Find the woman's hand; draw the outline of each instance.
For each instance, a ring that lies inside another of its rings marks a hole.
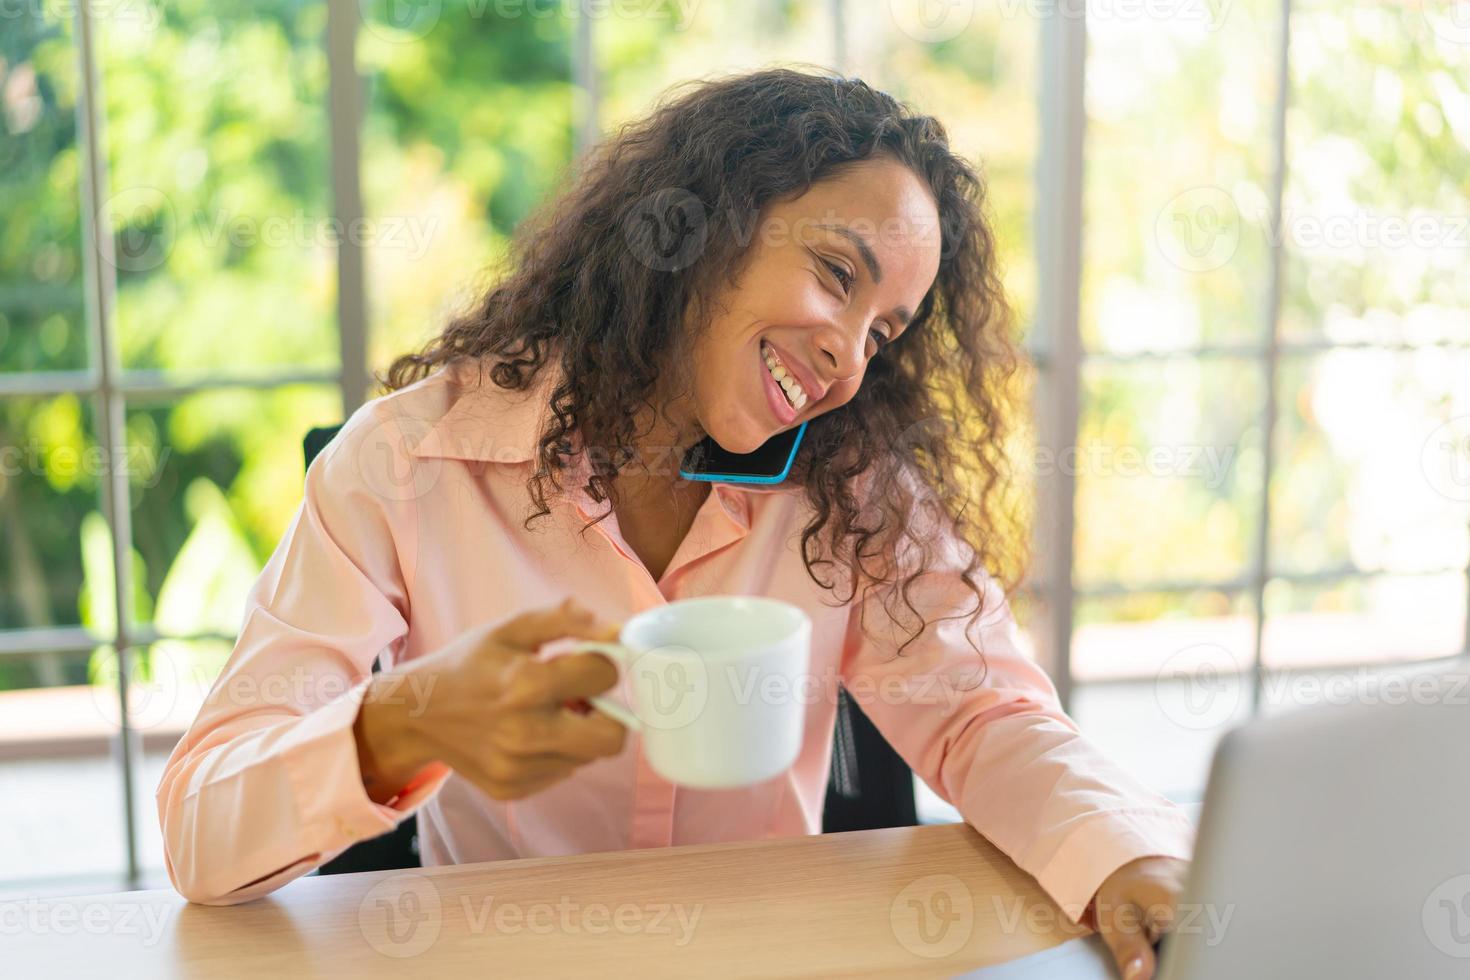
[[[1136,859],[1120,867],[1104,880],[1094,899],[1095,927],[1109,947],[1124,980],[1150,980],[1158,967],[1152,944],[1172,926],[1188,863],[1180,859],[1161,856],[1149,856]]]
[[[617,669],[607,657],[594,653],[568,654],[541,661],[534,654],[542,644],[568,636],[602,641],[615,638],[617,626],[596,621],[591,613],[571,601],[523,614],[498,624],[471,629],[441,650],[373,677],[354,726],[364,787],[375,802],[391,800],[426,764],[443,762],[497,800],[526,797],[569,776],[579,765],[620,752],[626,731],[620,723],[598,712],[583,714],[564,706],[610,689],[617,681]]]

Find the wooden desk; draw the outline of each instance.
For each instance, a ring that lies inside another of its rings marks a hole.
[[[281,980],[297,976],[427,978],[553,976],[621,977],[760,976],[945,976],[1041,950],[1080,933],[1029,877],[965,824],[955,824],[782,839],[299,879],[261,900],[233,907],[191,906],[170,890],[0,903],[0,974],[9,977],[245,977]]]

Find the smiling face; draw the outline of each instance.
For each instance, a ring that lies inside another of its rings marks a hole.
[[[846,404],[857,393],[868,365],[882,345],[897,339],[935,280],[940,260],[939,216],[934,198],[924,181],[904,165],[883,156],[856,164],[815,184],[802,196],[766,206],[737,283],[711,301],[712,319],[693,342],[693,410],[701,429],[730,452],[751,452],[779,432]]]

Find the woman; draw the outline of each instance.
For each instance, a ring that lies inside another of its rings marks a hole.
[[[233,904],[261,895],[417,812],[425,865],[819,833],[839,681],[908,763],[977,829],[1035,877],[1067,914],[1102,928],[1126,977],[1152,975],[1151,938],[1169,924],[1193,830],[1182,812],[1114,766],[1077,733],[1044,673],[1019,653],[1007,596],[1019,573],[1002,451],[1008,420],[1003,386],[1017,365],[978,176],[948,146],[943,126],[853,79],[775,69],[696,85],[598,147],[569,191],[520,230],[513,271],[423,350],[391,365],[385,395],[360,408],[308,472],[303,503],[253,590],[237,646],[195,723],[173,753],[157,794],[171,878],[192,901]],[[812,668],[822,694],[808,705],[806,744],[786,775],[737,792],[676,789],[652,772],[620,724],[578,706],[616,683],[615,667],[600,654],[536,655],[551,640],[610,637],[618,620],[680,596],[761,593],[800,605],[814,620]],[[792,474],[774,487],[682,480],[678,454],[705,435],[738,454],[809,422]]]

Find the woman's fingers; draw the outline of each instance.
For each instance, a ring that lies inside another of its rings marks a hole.
[[[617,721],[592,711],[584,715],[566,707],[608,690],[618,682],[618,666],[605,656],[591,653],[572,653],[545,659],[533,655],[545,644],[558,639],[615,640],[618,626],[598,620],[589,610],[570,599],[561,604],[524,613],[470,635],[442,653],[449,682],[434,704],[440,708],[426,728],[434,754],[494,799],[518,799],[569,777],[580,765],[621,752],[627,732]]]
[[[497,783],[510,784],[535,781],[549,777],[563,778],[568,775],[579,765],[581,761],[556,753],[543,753],[534,755],[493,755],[482,764],[483,773],[487,779]]]
[[[1098,916],[1099,931],[1111,951],[1123,980],[1148,980],[1154,976],[1156,965],[1149,928],[1144,910],[1134,903],[1128,903],[1108,912],[1100,909]]]
[[[617,721],[597,712],[583,715],[567,710],[560,710],[556,716],[554,737],[550,740],[552,750],[584,762],[621,753],[627,734],[627,729]]]
[[[490,633],[491,640],[504,646],[524,652],[533,652],[543,644],[565,637],[575,637],[592,640],[606,640],[614,638],[617,626],[599,621],[591,611],[569,598],[559,605],[531,611],[511,618]]]
[[[500,798],[509,799],[521,799],[530,796],[559,782],[567,776],[563,775],[551,774],[539,778],[520,781],[501,788],[504,795]]]
[[[1123,980],[1150,980],[1157,970],[1157,958],[1153,947],[1158,938],[1173,927],[1174,908],[1167,892],[1163,888],[1155,889],[1141,881],[1132,891],[1130,898],[1111,910],[1099,909],[1097,918],[1099,931],[1112,952]]]
[[[571,653],[544,660],[523,659],[508,666],[505,677],[505,689],[502,700],[505,705],[515,708],[546,708],[559,707],[567,701],[590,697],[605,692],[617,683],[618,669],[608,658],[596,653]]]
[[[566,778],[566,774],[548,774],[536,779],[506,782],[484,779],[474,779],[475,784],[491,798],[505,801],[522,799],[551,786]]]
[[[626,730],[617,722],[598,713],[583,714],[558,706],[552,709],[519,711],[505,716],[492,724],[488,738],[491,749],[512,755],[558,754],[582,762],[617,754],[622,748]]]
[[[1172,930],[1175,917],[1175,905],[1166,899],[1160,899],[1145,907],[1144,912],[1147,935],[1151,944],[1156,942],[1166,933]]]
[[[1139,857],[1116,869],[1101,885],[1095,897],[1094,915],[1097,929],[1112,952],[1121,975],[1127,980],[1150,980],[1158,967],[1152,944],[1173,926],[1177,899],[1182,890],[1187,863],[1181,859],[1160,855]]]
[[[444,761],[458,774],[479,788],[493,799],[502,800],[518,799],[554,784],[570,776],[581,763],[577,760],[554,754],[532,757],[518,757],[495,753],[468,753],[446,752]]]

